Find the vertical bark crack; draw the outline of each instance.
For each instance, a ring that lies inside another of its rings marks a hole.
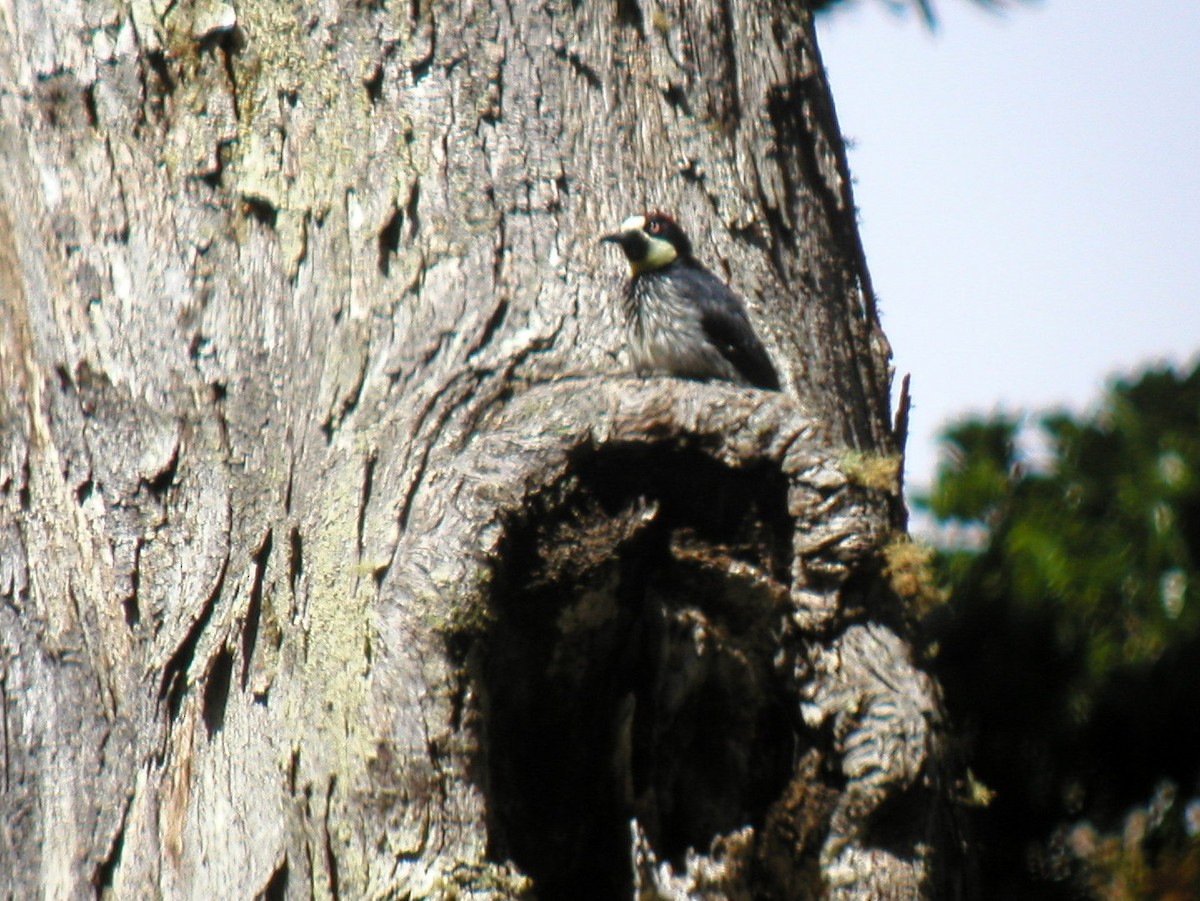
[[[242,662],[241,685],[242,691],[246,689],[259,634],[266,567],[273,547],[273,529],[268,529],[261,545],[252,558],[254,573],[242,631]],[[293,536],[297,532],[293,528]]]
[[[113,887],[116,871],[120,865],[124,848],[128,817],[134,796],[130,793],[124,800],[118,826],[104,857],[97,865],[93,873],[92,882],[96,898],[100,899]]]
[[[7,673],[0,670],[0,741],[3,747],[3,768],[4,788],[7,793],[11,788],[11,768],[12,764],[10,740],[9,708],[7,682]]]
[[[163,668],[159,689],[159,701],[165,700],[169,720],[174,721],[178,716],[182,699],[189,686],[188,671],[191,666],[199,640],[210,621],[217,601],[223,589],[229,561],[227,549],[222,561],[218,576],[199,613],[193,621],[184,638]]]
[[[286,901],[289,878],[289,870],[288,859],[285,855],[272,873],[264,887],[256,896],[256,901]]]
[[[364,461],[362,477],[362,488],[359,500],[356,524],[357,554],[361,560],[364,544],[364,533],[368,506],[371,498],[377,457],[376,452],[370,452]]]
[[[333,843],[330,826],[330,821],[332,814],[332,800],[337,780],[335,775],[331,775],[328,782],[325,800],[325,812],[322,825],[324,838],[323,846],[331,896],[333,901],[337,901],[340,897],[339,884],[339,871],[337,859],[333,849]]]
[[[205,677],[202,712],[208,736],[210,740],[223,729],[229,695],[234,659],[233,653],[226,648],[222,648],[212,660]]]

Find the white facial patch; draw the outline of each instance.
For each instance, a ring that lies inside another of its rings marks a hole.
[[[664,239],[650,235],[646,230],[647,220],[644,215],[634,215],[621,222],[620,233],[640,232],[646,243],[646,252],[644,257],[635,261],[629,260],[631,275],[636,275],[661,268],[672,262],[677,256],[677,251],[672,244]]]
[[[639,271],[652,271],[664,267],[676,259],[678,254],[675,247],[669,242],[660,238],[648,236],[648,246],[646,254],[637,267]]]

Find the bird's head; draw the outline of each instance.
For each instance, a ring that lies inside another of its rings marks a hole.
[[[617,232],[604,236],[600,241],[619,244],[628,261],[633,276],[663,268],[678,259],[690,259],[692,255],[691,243],[677,223],[667,215],[655,212],[630,217],[623,222]]]

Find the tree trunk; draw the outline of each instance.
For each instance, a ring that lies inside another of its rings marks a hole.
[[[960,865],[935,687],[914,660],[904,624],[905,588],[882,552],[902,525],[898,437],[890,425],[888,351],[870,299],[839,136],[808,14],[796,0],[548,3],[222,0],[15,0],[0,9],[0,380],[0,896],[151,898],[730,898],[918,898],[956,895]],[[623,268],[595,242],[604,227],[655,206],[674,211],[706,260],[744,296],[788,386],[783,394],[628,375],[617,297]]]

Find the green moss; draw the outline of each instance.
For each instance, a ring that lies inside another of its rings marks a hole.
[[[852,483],[861,487],[895,494],[899,493],[902,467],[902,457],[897,454],[881,454],[852,450],[845,453],[838,461],[838,467]]]
[[[457,862],[430,886],[425,894],[411,896],[414,901],[466,901],[470,899],[487,899],[491,901],[532,901],[532,882],[511,864]]]
[[[905,535],[896,535],[882,550],[884,562],[883,573],[894,593],[905,601],[911,614],[920,619],[948,600],[948,591],[938,583],[933,563],[935,554],[934,549]]]
[[[438,631],[461,637],[478,635],[485,631],[493,621],[493,614],[481,595],[473,593],[471,597],[453,605],[448,616]]]
[[[970,807],[987,808],[995,798],[995,792],[977,778],[972,771],[968,768],[961,798],[963,804]]]

